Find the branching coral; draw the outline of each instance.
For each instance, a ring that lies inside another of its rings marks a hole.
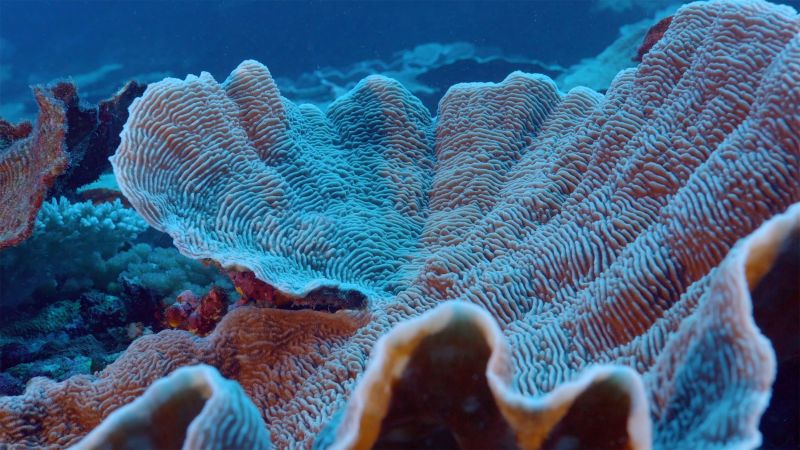
[[[133,211],[124,207],[118,202],[94,206],[90,203],[72,203],[63,198],[44,202],[35,222],[32,237],[18,246],[0,252],[0,267],[5,268],[0,275],[0,295],[2,308],[9,308],[36,297],[41,300],[60,296],[66,298],[102,284],[105,261],[114,256],[147,228],[147,224]]]
[[[172,248],[155,247],[144,243],[137,243],[128,250],[117,254],[106,261],[104,267],[96,273],[105,274],[103,278],[107,281],[106,291],[118,294],[123,288],[120,284],[127,283],[145,288],[162,298],[173,300],[183,291],[189,290],[200,296],[216,285],[232,293],[232,287],[228,279],[212,267],[206,267],[202,263],[185,257]]]
[[[190,289],[202,294],[216,284],[229,289],[231,284],[213,268],[204,267],[201,263],[184,257],[171,248],[154,248],[144,243],[133,244],[136,238],[147,229],[147,225],[135,211],[125,207],[118,201],[93,205],[89,202],[75,203],[62,198],[45,202],[37,217],[32,237],[18,246],[0,252],[0,267],[4,268],[0,276],[0,304],[5,309],[25,302],[72,298],[91,289],[117,295],[122,293],[122,281],[147,288],[161,297],[174,297],[183,290]]]
[[[133,99],[143,93],[144,86],[131,81],[114,96],[103,101],[95,108],[84,108],[80,103],[75,85],[69,82],[59,82],[48,86],[34,88],[34,94],[40,110],[35,127],[25,123],[15,127],[0,118],[0,206],[0,249],[18,244],[30,236],[36,216],[45,197],[59,194],[72,195],[79,186],[97,179],[108,166],[107,159],[119,143],[118,133],[127,117],[127,107]]]

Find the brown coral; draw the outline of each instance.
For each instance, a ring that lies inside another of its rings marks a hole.
[[[32,231],[34,220],[49,188],[66,167],[67,159],[64,149],[64,138],[66,131],[66,116],[63,103],[55,97],[46,88],[36,87],[34,93],[40,111],[34,127],[24,123],[16,127],[0,120],[0,202],[0,249],[14,245],[29,237]]]

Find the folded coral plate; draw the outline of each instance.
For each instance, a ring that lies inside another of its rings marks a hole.
[[[203,363],[238,382],[263,419],[273,445],[282,448],[456,447],[469,448],[753,448],[761,441],[757,422],[768,403],[775,372],[775,352],[752,321],[750,291],[771,268],[780,247],[798,227],[800,186],[800,19],[794,10],[762,2],[733,0],[691,4],[680,9],[638,67],[620,73],[605,95],[580,87],[563,94],[548,77],[513,72],[503,82],[453,85],[441,101],[435,118],[397,81],[370,76],[324,111],[283,99],[265,66],[246,60],[221,84],[206,74],[154,83],[134,102],[112,164],[123,194],[151,225],[168,233],[183,254],[249,273],[287,297],[300,298],[324,288],[332,292],[359,292],[366,301],[333,313],[245,307],[234,310],[205,338],[174,330],[140,338],[116,362],[95,376],[76,377],[59,383],[35,379],[21,396],[0,399],[0,442],[57,447],[76,443],[107,417],[122,426],[127,413],[111,414],[178,367]],[[207,401],[241,400],[235,390],[220,390],[216,372],[200,366],[153,387],[178,386],[180,380],[205,380]],[[204,444],[189,424],[184,448],[236,446],[221,432]],[[197,423],[210,424],[201,404],[194,404]],[[243,405],[240,422],[253,425],[252,408]],[[145,413],[157,407],[138,402]]]

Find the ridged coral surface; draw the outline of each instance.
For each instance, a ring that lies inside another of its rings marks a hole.
[[[333,104],[326,117],[315,107],[298,107],[282,100],[266,68],[255,61],[245,61],[222,86],[206,73],[183,81],[168,79],[151,87],[145,100],[135,102],[122,136],[122,145],[112,159],[121,189],[150,223],[173,236],[176,246],[189,257],[214,259],[222,264],[248,267],[260,278],[289,293],[303,294],[320,285],[357,284],[361,289],[387,298],[408,286],[415,272],[408,259],[416,253],[426,214],[427,193],[433,171],[433,154],[429,135],[431,119],[426,109],[398,83],[381,77],[367,78],[349,95]]]
[[[144,395],[124,407],[117,410],[73,449],[80,450],[119,448],[142,450],[172,449],[201,450],[240,449],[264,450],[270,448],[269,436],[259,412],[245,394],[238,383],[223,378],[216,369],[208,366],[193,366],[181,368],[153,384]]]
[[[0,399],[0,442],[60,445],[74,442],[114,409],[139,395],[153,381],[179,366],[206,362],[240,383],[262,413],[277,447],[310,446],[324,425],[344,406],[376,340],[394,324],[421,314],[445,300],[462,300],[482,306],[497,321],[510,346],[513,390],[523,396],[543,396],[597,364],[624,365],[642,375],[655,448],[732,448],[758,445],[757,421],[767,402],[774,373],[774,354],[753,327],[744,286],[726,287],[719,264],[735,242],[800,199],[800,19],[793,10],[759,1],[730,1],[691,4],[677,12],[668,30],[636,69],[620,72],[605,96],[581,87],[563,95],[547,77],[515,73],[499,84],[454,85],[442,100],[435,120],[401,85],[382,77],[369,77],[324,113],[282,100],[265,66],[246,60],[220,85],[207,74],[153,84],[133,105],[113,165],[122,190],[147,221],[170,234],[183,254],[247,269],[288,294],[302,294],[321,284],[359,290],[369,297],[366,310],[331,314],[242,308],[228,315],[206,339],[171,330],[138,340],[120,360],[95,377],[81,377],[58,384],[36,382],[20,397]],[[80,398],[81,415],[70,414]]]
[[[64,150],[64,139],[67,119],[64,104],[53,95],[47,88],[34,88],[34,94],[40,110],[39,116],[33,129],[21,127],[13,128],[7,122],[0,120],[0,249],[17,244],[30,236],[37,213],[47,193],[48,189],[67,166],[67,156]]]

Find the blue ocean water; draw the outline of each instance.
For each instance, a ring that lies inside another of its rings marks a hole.
[[[469,1],[175,1],[25,1],[1,0],[0,5],[0,116],[10,119],[32,118],[36,111],[27,86],[65,77],[74,79],[86,100],[95,102],[110,95],[128,79],[153,82],[168,75],[178,77],[207,71],[221,81],[243,59],[256,59],[268,65],[275,78],[296,80],[303,74],[326,68],[342,69],[369,60],[390,61],[422,44],[469,43],[483,56],[508,57],[519,62],[478,71],[473,67],[455,68],[440,81],[448,86],[454,81],[497,81],[516,68],[534,69],[519,63],[528,60],[567,67],[599,54],[619,36],[621,26],[647,19],[680,3],[667,0]]]

